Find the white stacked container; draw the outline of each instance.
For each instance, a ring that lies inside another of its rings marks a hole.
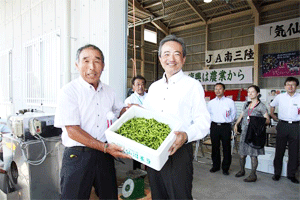
[[[137,106],[133,106],[127,111],[106,130],[105,133],[108,143],[113,143],[119,146],[124,148],[124,152],[129,155],[135,160],[156,170],[160,171],[168,159],[169,155],[169,149],[175,140],[175,136],[174,131],[178,131],[181,125],[179,121],[170,116],[167,116],[161,113],[152,112]],[[118,129],[122,126],[122,124],[133,118],[137,118],[138,117],[149,119],[153,118],[159,122],[167,124],[172,130],[157,150],[152,149],[144,145],[127,138],[116,133]]]
[[[267,173],[274,174],[274,168],[273,163],[275,155],[275,148],[273,147],[264,147],[265,149],[265,155],[259,155],[258,158],[258,164],[257,171],[265,172]],[[287,176],[287,168],[288,156],[288,152],[286,149],[283,159],[282,173],[281,176]],[[245,168],[250,169],[251,169],[251,159],[249,155],[248,157],[247,155]]]

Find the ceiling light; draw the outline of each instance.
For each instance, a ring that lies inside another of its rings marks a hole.
[[[213,0],[204,0],[205,3],[209,3]]]

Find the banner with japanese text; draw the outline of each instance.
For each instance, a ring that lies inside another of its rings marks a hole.
[[[300,37],[300,17],[292,19],[291,19],[273,23],[263,25],[255,27],[255,33],[254,42],[255,44],[264,43],[268,42],[275,41]]]
[[[263,55],[262,60],[262,76],[265,77],[274,77],[293,76],[299,76],[300,74],[300,68],[299,64],[300,60],[299,55],[299,51],[293,51],[293,52],[270,54]]]
[[[213,85],[219,82],[221,82],[224,84],[242,84],[253,83],[252,76],[252,69],[253,67],[249,66],[251,67],[245,67],[225,68],[207,70],[187,71],[183,72],[187,75],[198,80],[203,84],[201,85]]]
[[[224,64],[233,63],[243,62],[254,61],[254,48],[253,44],[248,46],[237,47],[235,48],[224,49],[213,51],[207,51],[206,54],[205,64],[208,65]]]

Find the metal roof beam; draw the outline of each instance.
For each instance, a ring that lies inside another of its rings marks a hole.
[[[230,19],[237,18],[242,16],[251,15],[252,13],[252,11],[250,10],[246,11],[245,11],[228,15],[215,18],[212,19],[207,21],[207,24],[211,24],[217,22],[224,21]],[[176,32],[179,31],[186,30],[188,29],[197,27],[202,26],[206,24],[205,22],[196,22],[191,24],[178,27],[170,29],[170,33]]]
[[[259,8],[260,13],[265,12],[271,10],[273,10],[288,6],[293,5],[295,5],[300,4],[297,1],[293,0],[284,0],[286,1],[281,1],[277,3],[275,3],[265,6]],[[207,24],[211,24],[217,22],[224,21],[230,19],[253,14],[253,12],[252,10],[249,10],[245,11],[228,15],[220,17],[214,18],[212,20],[208,20],[207,23]],[[185,30],[196,27],[205,25],[205,23],[203,22],[196,22],[198,23],[194,23],[173,28],[170,29],[170,33],[173,33],[179,31]]]
[[[193,1],[189,0],[185,0],[186,2],[194,11],[201,19],[202,21],[206,22],[207,20],[207,19],[205,15]]]
[[[142,13],[149,16],[153,16],[153,14],[149,11],[143,8],[140,3],[135,0],[134,1],[135,1],[134,4],[135,8]],[[133,6],[133,0],[129,0],[128,3],[132,6]],[[133,12],[132,10],[131,13]]]
[[[259,12],[259,8],[258,7],[253,0],[247,0],[248,4],[250,5],[251,9],[254,13],[254,14],[258,14]]]
[[[143,8],[141,4],[135,0],[129,0],[128,3],[133,6],[133,1],[135,1],[134,4],[135,8],[144,13],[148,15],[153,18],[156,18],[151,12],[144,8]],[[169,33],[169,29],[159,20],[153,20],[155,21],[151,21],[151,22],[154,26],[160,30],[165,34],[168,35]]]
[[[280,8],[291,5],[298,5],[296,4],[300,2],[293,0],[287,0],[285,1],[281,1],[277,3],[275,3],[265,6],[261,8],[260,12],[265,12],[271,10]]]
[[[163,4],[162,3],[162,1],[159,2],[157,2],[146,6],[143,8],[149,8]],[[169,1],[171,0],[164,0],[164,4],[165,3]]]

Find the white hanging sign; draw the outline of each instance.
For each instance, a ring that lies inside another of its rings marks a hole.
[[[300,17],[296,18],[283,21],[267,24],[255,27],[255,34],[254,43],[256,44],[269,42],[274,41],[282,40],[300,37]]]
[[[213,51],[207,51],[206,54],[205,64],[208,65],[224,64],[233,63],[245,62],[254,61],[254,48],[253,44],[248,46],[237,47],[235,48],[224,49]]]
[[[207,70],[187,71],[183,72],[185,74],[200,81],[202,85],[213,85],[219,82],[221,82],[224,84],[242,84],[253,83],[252,76],[252,71],[253,67],[252,66],[248,67],[224,68]]]

